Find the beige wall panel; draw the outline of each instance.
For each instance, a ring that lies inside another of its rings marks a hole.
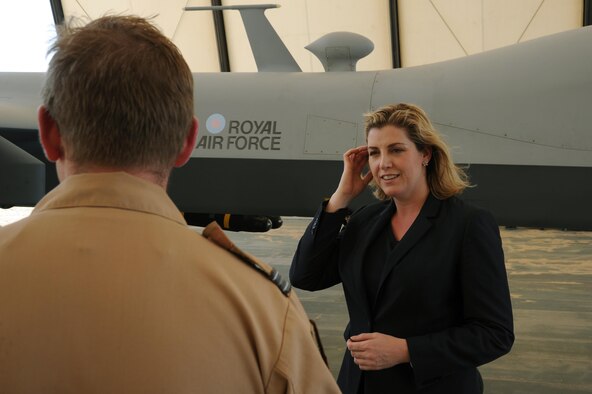
[[[280,8],[273,10],[269,10],[265,13],[292,55],[303,71],[311,71],[311,63],[312,55],[303,48],[311,42],[309,34],[309,22],[307,19],[307,1],[282,0]]]
[[[522,40],[524,34],[532,20],[537,18],[537,15],[545,0],[483,0],[484,18],[484,50],[493,49],[517,43]]]
[[[220,69],[213,17],[211,11],[194,11],[183,13],[179,21],[177,29],[172,37],[172,41],[178,46],[190,67],[193,72],[218,72]],[[207,3],[204,0],[200,3]],[[202,5],[200,4],[190,4],[193,5]]]
[[[387,2],[361,2],[357,0],[328,0],[324,1],[310,0],[299,1],[289,0],[279,0],[271,3],[281,4],[280,8],[266,10],[266,15],[288,49],[303,71],[324,71],[320,61],[308,51],[304,47],[327,33],[338,31],[351,31],[365,36],[374,42],[375,49],[369,56],[358,63],[358,70],[374,70],[392,67],[390,43],[390,28]],[[232,70],[245,72],[257,70],[239,13],[235,11],[225,11],[224,15]],[[263,0],[232,0],[223,2],[223,4],[265,4],[270,2]]]
[[[582,26],[583,1],[579,0],[399,0],[399,14],[402,62],[404,66],[412,66],[445,60],[513,44],[522,41]]]
[[[133,0],[129,1],[115,0],[105,0],[101,1],[91,0],[62,0],[64,12],[67,19],[71,16],[81,17],[85,20],[93,19],[109,13],[135,14],[144,17],[154,17],[154,22],[179,48],[193,71],[208,72],[219,71],[219,65],[212,13],[208,11],[196,12],[186,12],[182,9],[187,5],[196,6],[212,5],[209,0],[196,0],[192,1],[180,0]]]
[[[429,0],[399,0],[400,47],[402,66],[405,67],[441,61],[466,55],[464,51],[452,34],[432,5]]]
[[[581,26],[583,6],[582,0],[398,0],[401,43],[401,55],[403,66],[426,64],[458,57]],[[266,11],[266,15],[303,71],[323,71],[322,64],[304,47],[325,34],[335,31],[351,31],[365,36],[374,42],[375,50],[358,64],[358,70],[374,70],[390,68],[392,60],[390,37],[389,8],[387,1],[333,0],[275,0],[282,7]],[[155,22],[180,48],[193,71],[219,71],[219,64],[212,15],[210,11],[182,12],[183,5],[202,6],[211,4],[210,0],[62,0],[66,18],[72,15],[93,18],[109,13],[134,13],[143,16],[157,15]],[[231,67],[233,71],[257,71],[240,15],[237,11],[224,11]],[[224,0],[225,5],[269,3],[269,0]]]
[[[122,13],[129,13],[132,8],[130,1],[118,0],[105,0],[101,1],[91,0],[62,0],[62,4],[65,16],[85,17],[92,19],[99,17],[105,14]],[[82,9],[82,14],[79,13]]]
[[[431,3],[435,11],[457,41],[465,54],[471,54],[481,52],[483,44],[482,39],[482,5],[481,1],[471,0],[457,0],[453,1],[447,0],[433,0]]]
[[[572,29],[582,26],[583,20],[583,0],[545,0],[536,16],[528,27],[523,36],[521,41],[527,40]]]
[[[154,17],[155,22],[167,37],[173,37],[178,26],[180,20],[184,12],[183,8],[187,2],[186,0],[169,0],[165,1],[157,0],[130,0],[130,12],[143,17]]]
[[[82,10],[84,16],[95,19],[106,14],[132,14],[147,18],[154,17],[154,21],[160,28],[166,36],[171,37],[174,33],[177,27],[179,21],[183,13],[182,7],[187,3],[186,0],[168,0],[166,3],[158,0],[135,0],[131,1],[111,0],[95,1],[97,0],[63,0],[64,12],[67,15],[81,16],[80,11]]]
[[[79,3],[73,0],[62,0],[62,6],[64,13],[64,15],[67,22],[72,16],[76,17],[89,18],[89,17]]]

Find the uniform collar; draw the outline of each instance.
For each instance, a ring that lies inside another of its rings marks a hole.
[[[110,172],[108,173],[91,173],[74,175],[70,176],[44,197],[36,206],[31,214],[35,214],[46,210],[79,207],[95,207],[116,208],[154,214],[164,217],[184,225],[187,223],[164,189],[154,184],[124,172]]]

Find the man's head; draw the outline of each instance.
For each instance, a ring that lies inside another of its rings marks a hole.
[[[43,105],[39,114],[41,139],[49,159],[54,161],[65,160],[73,164],[79,173],[95,168],[149,172],[166,179],[172,167],[184,164],[188,157],[179,157],[185,150],[192,151],[195,137],[196,122],[193,117],[193,80],[191,72],[176,46],[160,33],[158,29],[142,18],[127,16],[106,16],[79,28],[64,27],[60,30],[57,40],[50,50],[54,55],[50,62],[43,94]],[[60,138],[45,135],[43,130],[53,126],[58,132]],[[54,142],[60,145],[58,151],[46,145]]]

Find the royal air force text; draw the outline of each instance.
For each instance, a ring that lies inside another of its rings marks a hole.
[[[248,120],[240,122],[241,121],[231,120],[228,125],[227,131],[227,135],[207,135],[200,137],[196,147],[197,149],[220,150],[255,150],[278,151],[280,150],[282,132],[277,129],[277,121],[252,121]]]

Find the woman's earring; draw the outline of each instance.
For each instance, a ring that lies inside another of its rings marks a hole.
[[[428,161],[425,161],[421,164],[425,167],[427,167],[429,163]]]

